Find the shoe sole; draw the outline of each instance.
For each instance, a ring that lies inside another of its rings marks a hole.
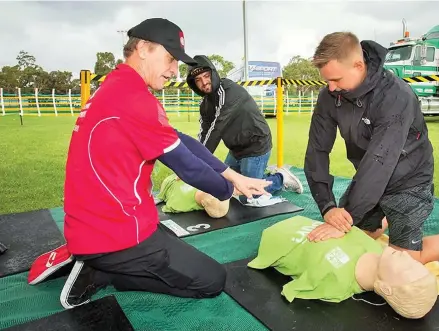
[[[297,183],[298,183],[299,187],[299,189],[295,191],[299,194],[302,194],[303,192],[303,186],[301,182],[300,181],[297,176],[296,176],[290,172],[289,171],[289,176],[290,174]]]
[[[66,309],[70,309],[87,303],[91,300],[89,299],[77,305],[73,305],[69,304],[68,299],[71,290],[81,271],[84,264],[82,261],[76,261],[76,262],[71,272],[68,277],[64,286],[61,293],[60,298],[61,305]]]
[[[72,255],[68,253],[66,254],[58,255],[58,258],[61,258],[63,261],[51,266],[52,267],[46,267],[52,253],[57,251],[60,247],[49,252],[45,253],[41,255],[36,259],[29,272],[28,285],[35,285],[41,282],[61,268],[66,265],[72,262],[74,259]],[[40,274],[34,278],[30,277],[33,269],[46,269]],[[63,253],[69,252],[67,250],[62,252]]]
[[[303,186],[298,177],[294,175],[291,171],[284,168],[283,167],[283,171],[285,171],[288,175],[289,176],[299,185],[299,189],[297,190],[296,188],[295,192],[299,194],[302,194],[303,192]]]

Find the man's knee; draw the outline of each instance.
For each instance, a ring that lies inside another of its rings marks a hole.
[[[375,240],[381,237],[383,233],[387,230],[388,226],[387,218],[385,217],[381,218],[381,220],[377,220],[375,216],[376,220],[367,222],[362,223],[364,224],[359,224],[358,227],[369,236],[373,239]]]
[[[392,244],[388,245],[398,251],[406,252],[408,254],[415,260],[422,263],[423,264],[427,263],[429,261],[424,261],[423,252],[422,250],[414,250],[408,249]]]
[[[210,298],[215,297],[222,293],[224,289],[226,280],[226,270],[224,266],[219,263],[213,263],[213,264],[205,268],[203,272],[204,273],[203,278],[198,290],[200,297],[206,298]]]
[[[378,229],[373,232],[365,230],[362,231],[364,232],[370,237],[375,240],[381,237],[381,236],[384,232],[385,230],[382,229]]]

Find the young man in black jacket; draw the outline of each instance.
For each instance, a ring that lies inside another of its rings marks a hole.
[[[213,63],[205,55],[198,55],[193,58],[199,64],[188,67],[187,83],[194,92],[203,97],[200,107],[200,131],[197,139],[213,154],[222,139],[229,152],[224,162],[234,170],[248,177],[266,179],[273,183],[265,189],[271,194],[279,191],[283,188],[292,190],[300,194],[304,191],[300,180],[285,167],[275,169],[274,173],[265,174],[272,149],[272,138],[270,129],[260,109],[250,94],[241,86],[229,79],[220,77]]]
[[[325,239],[326,231],[333,227],[348,232],[353,225],[361,228],[374,238],[380,236],[388,225],[389,231],[389,242],[394,248],[408,252],[415,259],[423,263],[439,259],[439,236],[423,237],[423,224],[433,210],[434,203],[433,190],[433,150],[418,99],[408,84],[383,68],[387,49],[372,41],[360,41],[353,33],[337,32],[325,36],[317,48],[313,62],[329,85],[320,92],[312,118],[304,168],[311,192],[326,223],[308,236],[312,240]],[[346,145],[347,157],[357,170],[350,185],[340,200],[338,208],[332,191],[333,179],[329,172],[329,156],[337,135],[337,126]]]

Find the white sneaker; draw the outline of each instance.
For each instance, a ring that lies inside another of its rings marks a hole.
[[[303,188],[302,184],[298,178],[288,169],[284,167],[280,168],[276,168],[275,171],[282,174],[284,179],[283,183],[286,190],[290,189],[294,191],[299,194],[303,194]]]

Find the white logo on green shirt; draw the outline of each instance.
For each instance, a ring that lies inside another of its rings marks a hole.
[[[339,268],[348,263],[350,259],[348,255],[339,247],[336,247],[328,252],[325,256],[325,257],[335,268]]]
[[[308,234],[318,226],[322,224],[322,222],[315,221],[310,225],[304,226],[299,229],[295,234],[299,235],[298,236],[291,239],[293,242],[300,243],[304,243],[306,238]]]

